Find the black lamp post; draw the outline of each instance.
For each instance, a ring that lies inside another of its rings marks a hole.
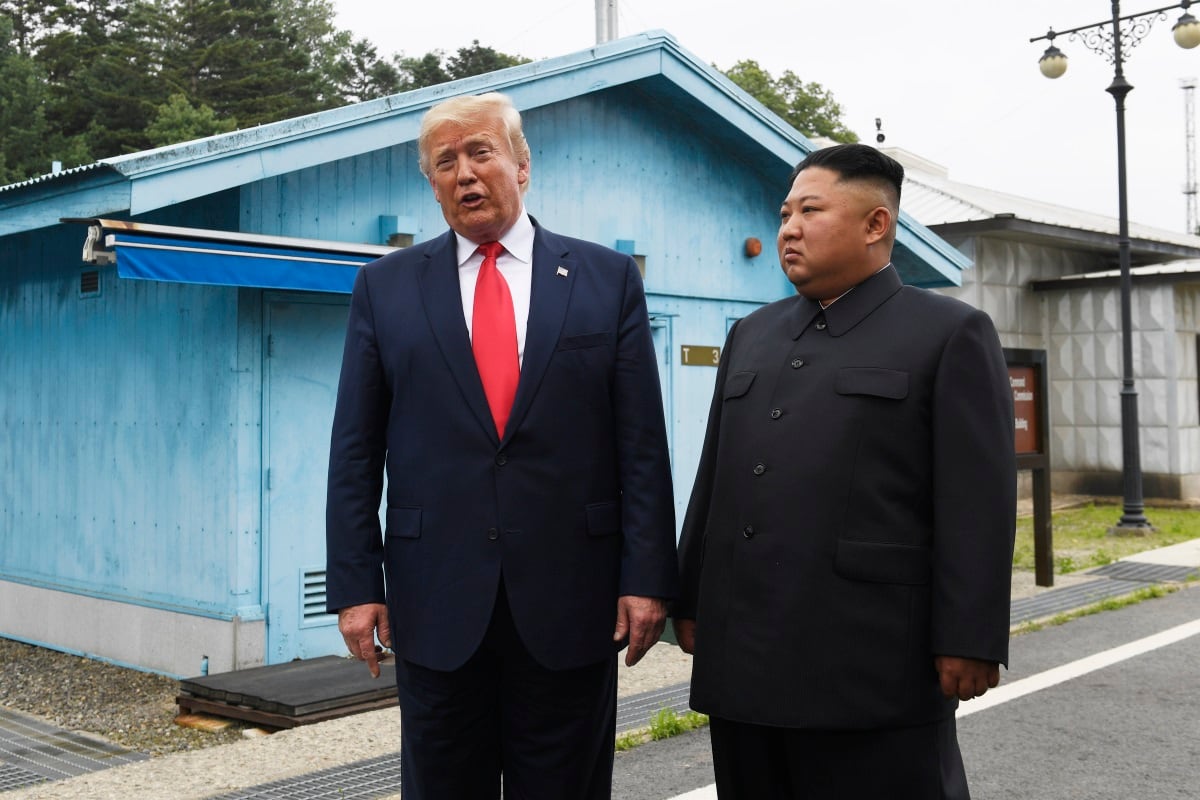
[[[1115,69],[1113,80],[1107,90],[1114,98],[1116,110],[1119,230],[1118,249],[1120,289],[1123,371],[1121,394],[1121,415],[1123,474],[1123,513],[1113,531],[1118,533],[1143,531],[1152,527],[1145,516],[1140,458],[1137,390],[1134,383],[1131,314],[1130,241],[1128,227],[1125,127],[1125,97],[1134,88],[1124,78],[1122,45],[1132,49],[1144,39],[1154,22],[1167,19],[1167,11],[1181,7],[1184,12],[1172,29],[1178,46],[1190,49],[1200,45],[1200,22],[1187,11],[1193,0],[1122,17],[1118,0],[1112,0],[1112,19],[1062,31],[1051,30],[1044,36],[1030,38],[1031,42],[1049,40],[1049,46],[1039,61],[1039,69],[1048,78],[1058,78],[1066,71],[1067,58],[1054,44],[1055,37],[1066,33],[1073,40],[1078,39],[1089,49],[1106,57]]]

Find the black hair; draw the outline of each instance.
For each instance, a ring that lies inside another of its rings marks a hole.
[[[871,146],[856,143],[836,145],[813,151],[795,167],[790,176],[788,186],[792,185],[799,173],[810,167],[821,167],[837,173],[843,180],[866,180],[889,188],[894,192],[897,205],[900,199],[904,170],[900,163]]]

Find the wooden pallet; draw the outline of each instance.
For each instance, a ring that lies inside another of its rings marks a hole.
[[[327,656],[181,680],[176,702],[182,713],[201,712],[276,728],[291,728],[372,710],[394,706],[397,702],[394,665],[389,660],[380,664],[381,676],[372,680],[365,665],[357,660],[334,656]]]

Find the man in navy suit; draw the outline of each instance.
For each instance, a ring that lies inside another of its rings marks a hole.
[[[796,167],[781,211],[779,261],[798,294],[766,306],[733,325],[723,350],[701,459],[680,542],[682,589],[672,615],[680,646],[694,655],[690,704],[709,715],[718,796],[725,800],[966,800],[968,789],[955,731],[955,707],[995,686],[1007,657],[1010,583],[1016,499],[1011,392],[1000,342],[988,315],[957,300],[903,285],[891,261],[904,168],[894,160],[866,145],[841,145],[814,152]]]
[[[641,278],[633,259],[601,246],[551,233],[529,217],[522,200],[530,179],[530,154],[518,113],[506,96],[495,94],[448,99],[425,114],[418,140],[420,163],[451,230],[432,240],[394,253],[362,268],[354,285],[332,436],[327,509],[328,599],[350,651],[378,675],[376,640],[394,650],[402,721],[402,792],[406,800],[468,800],[505,797],[579,800],[610,797],[615,721],[616,652],[627,645],[626,664],[633,665],[658,640],[677,577],[671,479],[657,367]],[[493,383],[489,351],[506,352],[513,369],[508,389]],[[493,327],[494,307],[481,305],[485,285],[499,289],[507,330]],[[386,471],[386,526],[381,536],[378,511]]]

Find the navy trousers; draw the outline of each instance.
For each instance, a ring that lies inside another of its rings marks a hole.
[[[934,724],[897,729],[862,731],[815,731],[768,727],[712,718],[710,722],[717,795],[722,800],[970,800],[953,718]]]
[[[616,653],[605,662],[570,670],[549,670],[537,663],[525,648],[514,625],[502,583],[487,634],[478,652],[461,668],[448,672],[433,670],[398,659],[396,669],[401,715],[401,792],[405,800],[553,800],[610,800],[616,713]]]

